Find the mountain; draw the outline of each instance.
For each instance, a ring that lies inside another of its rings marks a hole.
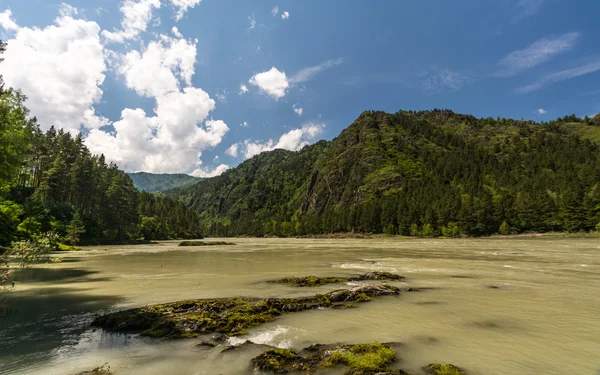
[[[200,213],[204,232],[213,235],[295,235],[348,231],[430,236],[486,235],[496,233],[508,233],[593,230],[600,222],[600,145],[592,141],[600,128],[596,122],[571,116],[547,123],[508,119],[478,118],[445,110],[401,111],[393,114],[370,111],[363,113],[333,141],[321,141],[296,152],[278,150],[260,154],[217,177],[203,180],[194,185],[166,191],[165,195],[179,200]]]
[[[142,172],[137,172],[135,173],[128,173],[136,188],[141,191],[152,192],[156,192],[194,184],[200,180],[200,178],[195,177],[185,174],[157,174]]]

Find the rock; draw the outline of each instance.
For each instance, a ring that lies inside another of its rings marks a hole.
[[[393,273],[378,271],[373,272],[369,272],[358,276],[353,278],[349,278],[348,281],[354,281],[377,280],[403,280],[404,277]]]
[[[92,370],[84,371],[78,373],[75,375],[112,375],[112,371],[111,373],[110,368],[107,364],[105,364]]]
[[[366,302],[375,297],[400,294],[401,289],[390,285],[381,284],[377,285],[363,285],[352,288],[333,291],[325,294],[296,298],[270,298],[266,299],[244,298],[231,298],[188,300],[171,303],[152,305],[134,309],[111,313],[98,317],[92,322],[92,326],[102,328],[109,331],[139,333],[145,336],[160,338],[189,338],[214,333],[218,333],[231,336],[241,335],[248,329],[276,319],[283,313],[287,313],[322,308],[327,308],[354,302]],[[208,339],[207,345],[212,345]]]
[[[321,277],[315,276],[293,277],[267,281],[271,283],[280,283],[292,285],[299,287],[315,287],[328,284],[350,282],[374,280],[382,281],[387,280],[392,281],[402,280],[405,278],[399,275],[387,272],[371,272],[356,276],[347,278],[341,277]]]

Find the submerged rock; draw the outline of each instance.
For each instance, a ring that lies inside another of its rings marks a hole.
[[[78,373],[75,375],[112,375],[112,372],[110,371],[110,367],[105,364],[105,365],[96,368],[92,370],[84,371]]]
[[[315,287],[329,284],[373,280],[382,281],[387,280],[391,281],[404,280],[403,276],[387,272],[382,272],[378,271],[376,272],[371,272],[352,277],[320,277],[316,276],[292,277],[268,281],[272,283],[280,283],[292,285],[299,287]]]
[[[402,289],[389,285],[380,284],[376,285],[363,285],[348,289],[336,290],[325,294],[296,298],[270,298],[266,299],[246,298],[229,298],[188,300],[171,303],[152,305],[108,314],[98,317],[92,322],[92,326],[99,327],[109,331],[122,332],[139,332],[145,336],[161,338],[184,338],[195,337],[202,334],[218,333],[234,336],[244,334],[245,330],[276,319],[283,313],[302,311],[320,308],[330,308],[340,304],[351,304],[359,302],[366,302],[375,297],[390,295],[398,295]]]
[[[181,241],[178,246],[208,246],[229,245],[237,245],[234,243],[227,242],[221,241],[214,241],[210,242],[200,241]]]

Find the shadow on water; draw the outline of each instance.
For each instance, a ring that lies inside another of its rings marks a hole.
[[[86,289],[65,288],[43,288],[24,291],[15,291],[10,293],[5,303],[14,312],[0,319],[0,373],[47,360],[59,347],[76,344],[82,332],[89,328],[89,324],[96,315],[115,306],[122,300],[118,296],[99,296],[88,294]],[[59,273],[52,275],[60,275],[67,279],[76,277],[80,283],[85,279],[81,272],[63,274]]]
[[[79,283],[93,281],[107,281],[111,278],[103,277],[92,277],[99,272],[81,269],[69,268],[55,269],[57,268],[45,268],[29,267],[19,269],[14,273],[13,280],[17,283],[41,283],[39,282],[56,284],[65,283]]]

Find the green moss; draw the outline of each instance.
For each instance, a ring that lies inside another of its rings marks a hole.
[[[205,242],[203,241],[181,241],[178,246],[208,246],[229,245],[235,245],[235,243],[226,242],[222,241]]]
[[[58,251],[77,251],[81,250],[81,249],[74,246],[64,245],[66,244],[59,243],[58,246]]]
[[[429,375],[465,375],[465,371],[460,368],[451,364],[443,364],[433,363],[435,364],[430,364],[424,367],[425,372]]]
[[[388,346],[378,343],[371,343],[369,344],[359,344],[348,347],[344,347],[331,351],[327,357],[321,362],[321,366],[326,367],[330,367],[338,365],[346,365],[351,369],[350,373],[358,375],[379,371],[385,371],[389,369],[389,366],[397,360],[394,350]]]
[[[356,295],[355,300],[354,298],[355,302],[367,302],[371,300],[371,298],[364,293],[359,293],[361,294]]]

